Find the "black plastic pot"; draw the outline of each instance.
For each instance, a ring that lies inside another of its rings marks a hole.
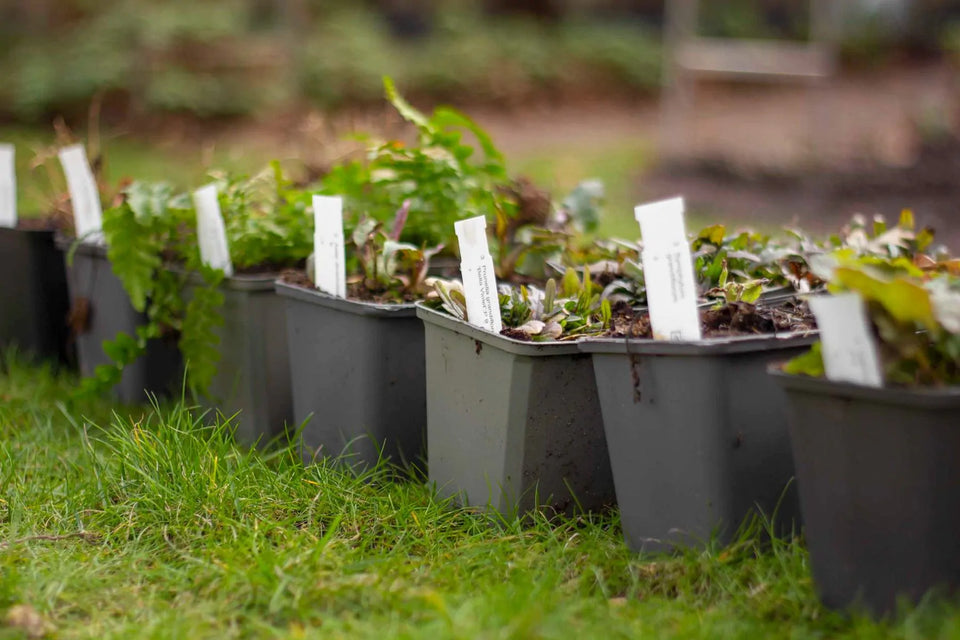
[[[729,541],[739,526],[758,506],[769,517],[775,512],[781,527],[790,527],[798,514],[796,493],[789,484],[794,474],[786,422],[785,397],[765,373],[767,364],[793,356],[812,342],[814,337],[763,337],[712,339],[686,343],[645,340],[599,339],[581,341],[578,348],[592,356],[624,535],[629,546],[636,551],[664,551],[676,545],[702,545],[715,534],[721,542]]]
[[[861,604],[878,615],[892,610],[899,596],[914,602],[934,586],[955,589],[960,585],[960,426],[960,388],[932,389],[873,388],[800,376],[791,376],[771,368],[772,377],[786,392],[790,410],[789,423],[805,530],[815,582],[825,605],[838,608]]]
[[[221,289],[225,299],[220,312],[225,323],[218,328],[220,360],[204,404],[228,417],[236,415],[236,438],[244,444],[263,443],[283,433],[292,423],[293,413],[290,386],[290,370],[284,304],[273,288],[276,274],[239,275],[223,279]],[[189,300],[194,284],[188,284],[185,293]],[[198,276],[190,276],[195,284]]]
[[[426,415],[423,325],[417,317],[413,304],[376,304],[333,297],[318,291],[278,282],[275,289],[285,301],[295,424],[308,421],[303,431],[304,456],[308,461],[319,456],[338,456],[348,464],[369,467],[375,465],[381,457],[396,462],[418,463],[425,453]]]
[[[81,242],[73,252],[71,265],[67,254],[67,277],[79,371],[84,376],[92,375],[97,365],[113,363],[103,350],[103,342],[115,339],[120,331],[134,337],[138,327],[147,323],[146,317],[133,309],[121,281],[113,273],[104,247]],[[151,340],[144,355],[124,369],[121,381],[113,391],[118,399],[126,403],[146,402],[148,393],[160,395],[179,393],[182,376],[182,365],[175,338]],[[68,253],[72,239],[57,238],[57,244]]]
[[[543,504],[571,514],[579,508],[593,510],[614,503],[613,482],[590,359],[579,352],[575,343],[533,343],[517,341],[487,332],[417,304],[417,316],[424,321],[427,389],[428,476],[443,496],[457,495],[464,504],[485,507],[507,515],[525,512]]]
[[[5,275],[0,282],[0,350],[15,345],[22,351],[36,357],[71,364],[75,359],[69,340],[67,317],[69,306],[69,296],[62,252],[56,245],[53,231],[8,229],[0,227],[0,270]]]

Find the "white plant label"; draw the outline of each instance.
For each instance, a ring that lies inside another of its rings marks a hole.
[[[809,299],[809,305],[816,318],[821,340],[822,355],[826,376],[829,380],[847,382],[874,387],[883,387],[883,379],[876,342],[873,337],[863,301],[856,292],[831,296],[814,296]]]
[[[83,145],[77,144],[62,148],[58,154],[65,174],[72,205],[77,238],[98,242],[102,241],[102,208],[98,188],[88,161]]]
[[[684,223],[684,202],[682,198],[675,198],[635,207],[635,218],[639,223],[643,240],[642,259],[651,326],[655,340],[692,341],[701,339],[700,321],[697,306],[697,290],[693,272],[693,263]]]
[[[2,143],[0,147],[0,227],[14,228],[17,224],[16,193],[15,156],[15,149],[12,144]]]
[[[490,256],[485,228],[486,221],[483,215],[455,222],[455,231],[458,238],[461,257],[461,275],[463,280],[464,294],[467,306],[467,319],[470,324],[498,334],[502,327],[496,279],[492,257]]]
[[[233,275],[233,269],[230,257],[224,222],[219,205],[216,184],[209,184],[193,192],[193,199],[196,210],[198,240],[202,260],[207,266],[222,270],[228,278]]]
[[[342,197],[314,195],[312,201],[315,220],[314,247],[314,276],[317,289],[334,296],[346,297],[346,276],[343,222],[343,202]]]

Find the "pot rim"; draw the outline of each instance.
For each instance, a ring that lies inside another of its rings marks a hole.
[[[775,364],[768,367],[768,374],[774,377],[781,386],[789,392],[796,392],[822,396],[831,396],[846,400],[929,409],[960,409],[960,386],[934,387],[871,387],[848,382],[831,381],[827,379],[787,373]]]
[[[416,315],[426,323],[440,327],[477,341],[497,348],[510,354],[525,356],[544,357],[577,354],[580,352],[576,341],[531,342],[518,340],[484,330],[448,315],[429,308],[421,302],[415,303]]]
[[[815,330],[784,333],[707,338],[697,341],[669,341],[646,338],[586,338],[578,343],[581,351],[588,353],[670,356],[688,356],[721,355],[781,350],[811,345],[818,340],[819,333]]]

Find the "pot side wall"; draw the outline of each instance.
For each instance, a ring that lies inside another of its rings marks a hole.
[[[83,298],[89,301],[89,315],[86,329],[75,336],[79,368],[82,375],[91,376],[98,365],[114,362],[104,353],[102,345],[105,340],[113,340],[121,331],[135,338],[137,327],[147,323],[146,317],[133,309],[121,281],[113,273],[109,262],[101,249],[81,246],[73,255],[73,264],[66,267],[71,304],[75,305]],[[141,403],[147,400],[146,393],[164,395],[179,394],[182,377],[182,363],[175,339],[158,339],[149,341],[146,353],[124,369],[121,380],[114,391],[116,397],[124,403]]]
[[[236,440],[245,444],[264,443],[284,433],[284,429],[292,425],[293,411],[290,387],[290,368],[283,300],[273,291],[273,278],[258,278],[255,286],[231,286],[246,281],[242,278],[227,278],[221,288],[225,301],[220,311],[225,324],[218,328],[220,360],[204,404],[228,417],[236,415]]]
[[[625,537],[630,547],[638,551],[665,551],[678,545],[703,545],[715,534],[721,542],[731,541],[742,522],[758,508],[769,517],[776,512],[779,529],[788,531],[800,517],[795,488],[791,487],[794,471],[786,422],[785,398],[781,390],[766,376],[766,366],[772,361],[787,359],[800,349],[725,354],[676,355],[592,353]]]
[[[502,339],[492,334],[481,341],[431,322],[425,316],[429,477],[443,496],[457,495],[468,505],[486,507],[507,515],[531,510],[539,503],[571,514],[579,508],[592,511],[613,503],[613,485],[590,359],[580,354],[529,356],[506,352],[494,344]]]
[[[370,313],[354,313],[325,305],[325,300],[309,301],[284,296],[290,349],[294,418],[297,425],[307,421],[303,431],[304,456],[308,461],[317,457],[338,456],[348,464],[371,468],[382,457],[394,463],[422,464],[426,447],[426,402],[423,325],[411,309],[404,315],[393,313],[383,316]]]
[[[67,320],[69,300],[63,254],[55,245],[53,231],[30,231],[0,228],[0,259],[3,265],[3,278],[0,282],[0,350],[16,345],[20,350],[37,357],[67,363],[75,362],[74,350],[70,347]]]
[[[960,445],[960,398],[950,406],[924,407],[922,401],[910,406],[834,394],[829,382],[823,382],[821,390],[788,388],[791,436],[796,463],[799,492],[805,520],[806,538],[816,585],[826,606],[838,608],[861,604],[877,614],[893,611],[898,594],[916,603],[927,590],[937,586],[960,587],[960,465],[956,464]]]

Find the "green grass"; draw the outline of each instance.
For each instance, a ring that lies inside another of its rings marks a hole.
[[[52,626],[56,638],[393,637],[456,638],[662,638],[666,637],[933,638],[960,637],[960,609],[932,600],[883,624],[825,611],[816,600],[802,543],[794,539],[762,543],[759,529],[748,530],[728,549],[689,550],[672,556],[637,556],[623,545],[615,513],[563,520],[538,515],[525,522],[495,520],[436,499],[425,485],[380,468],[359,478],[325,464],[303,467],[292,447],[276,447],[262,454],[233,445],[227,428],[183,407],[129,408],[67,400],[75,379],[8,359],[0,377],[0,638],[26,638],[23,629],[2,622],[17,605],[30,605]]]

